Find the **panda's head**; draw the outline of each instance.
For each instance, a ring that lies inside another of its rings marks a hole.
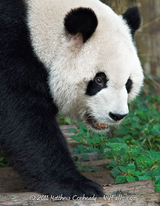
[[[143,82],[143,74],[141,66],[133,40],[134,33],[140,27],[140,16],[137,7],[130,8],[123,14],[119,16],[112,11],[111,8],[101,3],[97,0],[88,0],[74,1],[70,0],[68,4],[64,3],[65,5],[48,5],[48,9],[45,16],[42,17],[38,16],[39,9],[34,10],[32,3],[30,3],[29,16],[29,27],[31,31],[32,43],[38,56],[48,69],[49,75],[49,84],[52,96],[59,109],[65,114],[82,121],[93,130],[100,131],[107,130],[110,125],[119,124],[129,112],[128,106],[128,102],[134,99],[141,89]],[[58,11],[53,12],[52,6]]]

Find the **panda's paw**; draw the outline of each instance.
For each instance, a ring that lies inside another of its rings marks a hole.
[[[79,197],[103,197],[104,194],[102,186],[82,176],[81,178],[76,179],[72,179],[72,181],[69,180],[63,181],[63,186],[62,183],[58,189],[61,188],[60,190],[57,190],[57,188],[54,188],[58,194],[62,194],[64,198],[65,197],[69,197],[75,199]]]
[[[90,180],[86,178],[84,180],[79,183],[79,187],[77,192],[77,196],[84,197],[82,196],[89,197],[102,197],[104,196],[104,192],[102,186],[97,183]]]

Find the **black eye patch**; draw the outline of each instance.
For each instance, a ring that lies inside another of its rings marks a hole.
[[[106,84],[107,82],[108,81],[106,76],[104,72],[100,72],[98,73],[97,73],[93,80],[89,81],[86,92],[87,95],[91,96],[95,95],[101,90],[104,88],[108,87],[107,86]]]
[[[126,84],[126,88],[128,93],[130,93],[130,92],[132,88],[133,83],[131,79],[128,79],[127,83]]]

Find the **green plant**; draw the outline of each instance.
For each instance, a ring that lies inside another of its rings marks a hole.
[[[67,117],[61,113],[59,113],[57,119],[58,123],[61,125],[65,125],[68,124],[66,125],[70,124],[68,125],[72,124],[73,120],[70,119],[72,118]]]
[[[85,127],[82,123],[78,122],[79,129],[76,135],[71,138],[82,144],[80,144],[74,148],[74,154],[96,152],[101,155],[99,156],[105,158],[113,159],[113,161],[109,162],[108,166],[111,170],[112,175],[116,178],[116,183],[129,182],[140,180],[151,179],[154,181],[155,187],[157,192],[160,192],[160,129],[160,111],[158,105],[160,105],[160,98],[155,95],[152,96],[143,94],[140,96],[130,105],[131,109],[130,113],[125,119],[117,131],[113,129],[113,133],[111,138],[107,138],[106,134],[94,133]],[[82,170],[87,169],[77,165]],[[71,129],[71,131],[76,131],[75,129]]]
[[[9,164],[6,158],[4,157],[0,157],[0,167],[8,167],[9,165]]]
[[[152,96],[146,96],[143,94],[140,96],[130,105],[131,109],[130,113],[125,119],[120,126],[119,130],[115,131],[115,132],[112,137],[119,136],[117,137],[122,137],[127,134],[136,140],[138,140],[142,145],[145,149],[153,149],[159,152],[160,148],[160,113],[157,107],[158,103],[160,106],[160,97],[156,96],[155,94],[152,98]]]
[[[119,138],[114,139],[106,145],[111,149],[108,152],[108,156],[113,158],[114,160],[108,163],[108,166],[111,170],[112,175],[117,178],[116,179],[116,183],[131,182],[133,182],[139,180],[153,179],[156,189],[157,192],[160,192],[160,152],[157,152],[153,150],[146,151],[140,144],[138,141],[132,139],[128,136],[125,136],[123,139]]]
[[[105,143],[108,142],[107,138],[105,133],[95,133],[91,131],[85,126],[80,122],[77,123],[77,124],[79,128],[77,131],[75,128],[70,128],[71,133],[72,132],[76,132],[76,134],[75,136],[71,136],[72,139],[83,144],[77,145],[74,149],[74,154],[87,153],[98,152],[96,153],[102,154],[102,158],[105,152],[104,150],[105,148]]]

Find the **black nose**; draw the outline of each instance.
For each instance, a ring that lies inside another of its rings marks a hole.
[[[110,111],[109,115],[114,121],[118,121],[124,118],[127,114],[122,115],[118,114],[115,114],[111,112]]]

